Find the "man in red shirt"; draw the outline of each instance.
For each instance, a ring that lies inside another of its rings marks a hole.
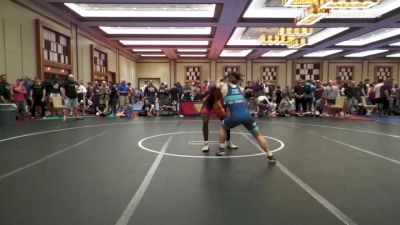
[[[18,79],[14,85],[12,86],[13,96],[14,103],[17,105],[17,110],[19,113],[19,117],[21,120],[25,120],[26,112],[26,103],[25,96],[27,93],[24,83],[22,79]]]

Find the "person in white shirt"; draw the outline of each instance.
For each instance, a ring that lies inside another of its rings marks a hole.
[[[380,113],[381,112],[383,107],[383,103],[381,93],[381,88],[384,84],[382,79],[381,78],[375,86],[374,85],[375,99],[377,100],[375,100],[378,107],[378,113]]]
[[[83,115],[86,115],[85,111],[86,109],[86,98],[87,90],[85,86],[84,85],[83,80],[80,80],[77,92],[78,96],[78,100],[80,104],[80,109],[83,113]]]

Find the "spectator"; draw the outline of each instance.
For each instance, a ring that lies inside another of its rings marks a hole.
[[[141,87],[140,88],[143,93],[145,92],[145,90],[148,86],[148,81],[145,81],[143,86]]]
[[[294,105],[292,101],[291,101],[289,96],[287,95],[283,95],[283,98],[279,105],[278,114],[280,116],[289,116],[293,114],[293,110],[292,110]]]
[[[24,82],[24,83],[26,91],[25,97],[26,101],[27,109],[26,111],[28,112],[29,111],[28,108],[30,108],[32,104],[29,98],[29,94],[31,91],[31,90],[33,83],[30,77],[26,76],[25,75]]]
[[[53,116],[62,115],[62,113],[59,113],[59,110],[54,108],[54,98],[59,97],[61,97],[60,90],[60,85],[58,81],[54,81],[53,83],[52,81],[52,85],[50,89],[49,100],[49,110]]]
[[[198,83],[195,83],[192,90],[193,101],[200,101],[202,100],[201,89]]]
[[[335,105],[336,101],[336,96],[337,98],[340,94],[339,93],[339,89],[336,85],[335,86],[331,80],[328,82],[328,86],[325,89],[325,93],[327,101],[329,105]]]
[[[345,113],[348,115],[352,115],[352,109],[355,104],[357,92],[354,81],[350,81],[344,91],[346,98],[346,106]]]
[[[17,112],[19,116],[20,120],[25,120],[26,114],[26,104],[25,97],[27,92],[25,87],[24,82],[22,79],[17,79],[15,86],[14,84],[12,88],[13,94],[13,98],[14,102],[17,106]]]
[[[158,96],[159,105],[160,107],[164,105],[168,102],[169,94],[169,92],[165,84],[163,83],[161,83],[160,88],[159,88],[157,96]]]
[[[305,96],[307,107],[307,112],[312,112],[313,108],[313,102],[315,101],[314,90],[315,92],[315,87],[310,80],[306,82],[305,91]]]
[[[185,89],[182,96],[182,101],[192,101],[192,90],[190,86],[189,85],[188,83],[185,87]]]
[[[111,80],[110,82],[109,80],[108,85],[110,89],[110,94],[109,99],[110,97],[109,106],[110,110],[113,116],[117,114],[117,112],[118,94],[117,89]]]
[[[381,88],[383,85],[383,80],[381,79],[379,79],[377,84],[375,85],[373,89],[374,89],[375,95],[375,100],[378,107],[378,113],[381,114],[383,109],[383,105]]]
[[[68,113],[68,110],[71,110],[70,114],[75,114],[77,120],[81,120],[82,119],[79,114],[78,112],[79,106],[77,90],[78,92],[78,84],[75,80],[75,79],[74,75],[70,74],[68,77],[68,81],[61,87],[61,92],[65,102],[66,108],[64,111],[64,117],[63,121],[66,121]]]
[[[251,83],[251,81],[247,81],[246,85],[244,89],[244,92],[245,98],[247,101],[251,98],[252,98],[254,93],[253,86]]]
[[[0,76],[0,102],[3,103],[11,103],[12,101],[12,89],[11,85],[7,82],[7,75],[4,74]]]
[[[150,80],[147,87],[145,88],[144,93],[144,97],[145,97],[149,100],[151,104],[155,104],[155,100],[157,96],[157,90],[155,86],[153,84],[152,80]]]
[[[83,115],[86,115],[86,100],[87,90],[85,86],[83,85],[83,81],[81,80],[80,79],[77,93],[78,99],[78,101],[81,107],[81,111],[83,112]]]
[[[107,83],[106,81],[102,81],[101,85],[99,89],[99,103],[105,105],[105,110],[102,111],[109,111],[109,106],[111,91],[109,87],[108,88]]]
[[[155,105],[151,103],[148,99],[145,99],[144,102],[142,109],[142,111],[140,113],[141,116],[145,116],[152,117],[156,115],[155,110]]]
[[[119,96],[119,111],[121,112],[125,111],[124,110],[125,105],[128,103],[128,87],[125,82],[125,80],[122,80],[120,84],[119,84],[117,88]]]
[[[260,79],[258,79],[253,88],[255,95],[254,97],[257,98],[261,96],[265,95],[264,92],[264,85]]]
[[[329,105],[326,96],[324,96],[316,102],[316,110],[315,115],[318,116],[322,115],[323,116],[329,116],[328,111],[329,113]]]
[[[307,103],[305,98],[306,92],[306,88],[304,84],[304,81],[298,81],[294,89],[295,101],[295,103],[296,113],[300,113],[300,104],[302,107],[303,112],[306,112],[307,108]]]
[[[396,84],[395,100],[395,112],[398,116],[400,113],[400,87]]]
[[[274,91],[273,98],[274,98],[277,105],[279,106],[282,100],[282,97],[283,93],[280,86],[278,85]]]
[[[391,94],[393,86],[393,81],[390,77],[389,79],[385,80],[384,84],[380,89],[380,94],[382,106],[382,111],[383,115],[388,115],[392,112],[389,111],[389,104],[391,100],[392,97]]]
[[[128,89],[128,99],[130,104],[133,104],[134,100],[135,92],[133,88],[132,87],[131,83],[129,83],[131,82],[127,83]]]
[[[316,82],[314,93],[315,102],[322,98],[324,91],[324,87],[322,86],[320,81],[318,79]]]
[[[31,114],[33,119],[35,118],[36,114],[36,108],[38,105],[41,109],[41,116],[44,117],[45,117],[45,109],[44,105],[46,93],[45,87],[42,83],[41,79],[38,76],[37,78],[36,76],[35,81],[32,87],[30,96],[32,103]]]

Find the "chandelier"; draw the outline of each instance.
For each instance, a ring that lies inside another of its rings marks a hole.
[[[278,35],[288,36],[305,37],[311,35],[313,32],[313,28],[309,28],[293,27],[285,27],[283,28],[279,28],[278,31]]]
[[[285,45],[289,48],[300,48],[306,45],[308,45],[308,38],[304,37],[289,36],[279,35],[261,35],[258,40],[260,44],[264,46],[267,45],[271,46],[272,45],[277,46],[281,45]]]
[[[282,5],[285,7],[309,7],[313,5],[319,5],[320,8],[331,9],[361,9],[370,8],[382,2],[382,0],[282,0]]]
[[[297,26],[312,25],[318,22],[324,18],[328,15],[330,10],[328,9],[319,8],[318,5],[313,5],[303,11],[300,15],[295,18],[295,22]]]
[[[287,43],[287,47],[290,48],[300,48],[305,46],[308,45],[308,38],[298,38],[292,41]]]

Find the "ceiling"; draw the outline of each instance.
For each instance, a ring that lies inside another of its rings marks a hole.
[[[264,34],[276,34],[278,28],[297,27],[293,19],[303,12],[304,8],[282,7],[282,0],[128,0],[30,0],[53,13],[61,16],[75,24],[81,29],[137,59],[152,58],[167,58],[171,59],[190,58],[202,58],[213,59],[234,57],[252,59],[265,58],[274,58],[295,59],[311,57],[329,59],[346,58],[350,57],[372,59],[392,57],[396,58],[400,56],[400,0],[383,0],[378,4],[370,8],[361,10],[345,10],[333,9],[324,19],[308,27],[313,28],[308,40],[308,45],[295,49],[290,49],[286,46],[280,45],[261,45],[257,38]]]

